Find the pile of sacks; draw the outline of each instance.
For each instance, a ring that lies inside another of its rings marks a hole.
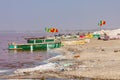
[[[120,39],[120,29],[115,29],[117,30],[111,30],[108,34],[109,38],[112,39]]]
[[[93,34],[97,34],[96,33],[101,35],[101,36],[105,34],[108,36],[109,36],[109,38],[110,40],[115,39],[120,39],[120,29],[117,29],[113,30],[103,30],[94,32]]]

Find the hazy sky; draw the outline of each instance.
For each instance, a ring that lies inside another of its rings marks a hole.
[[[57,28],[61,30],[67,29],[72,30],[78,30],[85,29],[83,30],[93,29],[97,29],[99,28],[98,25],[97,25],[100,20],[104,20],[106,21],[106,25],[102,27],[105,28],[120,28],[120,0],[0,0],[0,31],[7,31],[11,30],[16,31],[40,31],[44,30],[45,27],[50,27],[52,26]]]

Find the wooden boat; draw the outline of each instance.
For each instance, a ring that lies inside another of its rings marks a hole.
[[[28,50],[32,51],[41,50],[45,50],[55,48],[59,48],[61,46],[61,42],[60,41],[56,41],[53,39],[42,39],[38,38],[40,39],[36,38],[30,38],[28,39],[27,37],[27,43],[25,44],[19,44],[13,43],[9,44],[9,48],[8,46],[9,50],[17,50],[30,51]]]
[[[78,40],[65,40],[61,42],[63,46],[64,45],[84,45],[85,43],[89,43],[90,39],[80,39]]]
[[[25,38],[27,41],[27,43],[35,43],[33,44],[38,43],[51,42],[55,42],[55,39],[51,38]]]
[[[14,44],[16,43],[12,44],[9,44],[9,50],[28,50],[32,51],[41,50],[45,50],[55,48],[59,48],[61,46],[61,42],[51,42],[47,43],[39,43],[33,44],[29,43],[25,44]]]

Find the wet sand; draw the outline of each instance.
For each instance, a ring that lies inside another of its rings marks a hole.
[[[54,49],[53,51],[61,53],[62,57],[50,59],[47,61],[51,62],[55,62],[59,61],[60,63],[64,65],[65,64],[70,64],[71,61],[72,65],[62,68],[64,69],[43,71],[42,72],[38,70],[39,71],[35,71],[27,73],[27,72],[23,75],[14,74],[7,76],[0,76],[0,78],[13,78],[17,79],[32,78],[44,78],[42,77],[49,78],[67,78],[82,79],[80,78],[87,79],[85,78],[90,79],[88,78],[93,79],[120,79],[120,40],[110,40],[106,41],[94,39],[91,39],[90,42],[83,45],[65,46],[57,49]],[[65,61],[69,61],[70,62],[68,62]]]

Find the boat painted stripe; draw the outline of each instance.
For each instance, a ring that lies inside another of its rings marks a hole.
[[[33,51],[33,45],[30,45],[30,50]]]
[[[15,44],[14,46],[15,50],[17,47]]]
[[[36,40],[34,40],[34,43],[36,43]]]

